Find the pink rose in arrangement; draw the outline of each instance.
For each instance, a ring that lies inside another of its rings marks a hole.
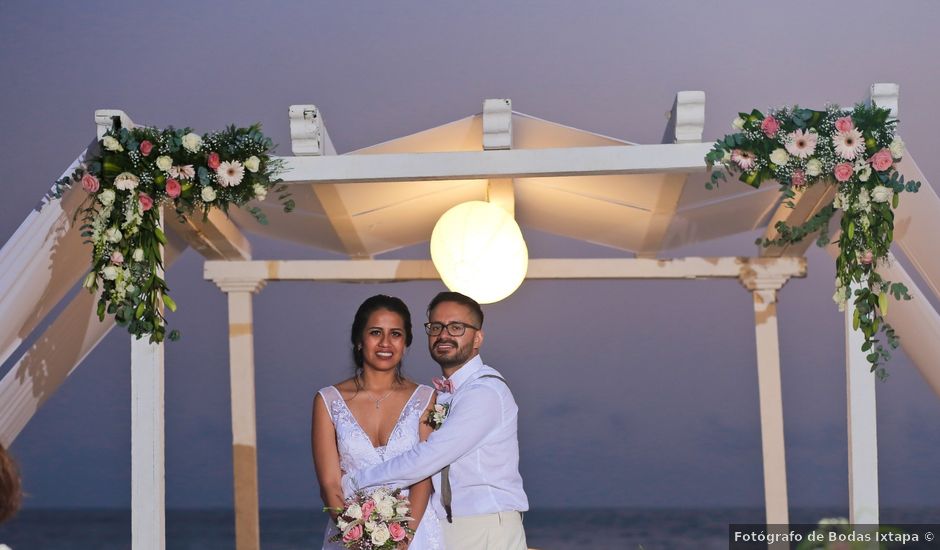
[[[839,163],[834,168],[834,175],[837,181],[842,182],[848,181],[852,176],[854,172],[852,164],[846,163]]]
[[[173,178],[169,178],[166,182],[165,189],[168,196],[172,198],[175,198],[179,196],[181,192],[181,187],[180,182]]]
[[[207,164],[210,169],[215,170],[220,166],[220,158],[217,152],[211,152],[208,156]]]
[[[365,503],[361,506],[362,512],[362,517],[365,521],[369,518],[376,505],[374,500],[370,499]]]
[[[883,148],[871,157],[870,161],[873,168],[878,171],[884,171],[891,167],[893,163],[892,156],[889,149]]]
[[[791,182],[794,187],[802,187],[806,185],[806,180],[804,171],[800,170],[794,170],[791,178]]]
[[[349,543],[358,540],[362,537],[363,531],[363,527],[361,524],[353,527],[348,530],[344,534],[342,539],[344,543]]]
[[[860,262],[866,265],[870,265],[873,261],[873,254],[871,250],[866,250],[860,257]]]
[[[110,259],[112,264],[120,265],[124,263],[124,258],[121,252],[117,250],[112,252]]]
[[[779,130],[781,126],[780,122],[773,117],[769,116],[762,121],[761,125],[761,129],[767,136],[772,138],[776,135]]]
[[[405,538],[407,534],[404,528],[401,524],[397,523],[392,523],[388,526],[392,541],[399,542]]]
[[[145,140],[140,143],[139,148],[140,152],[144,157],[149,156],[153,148],[153,145],[149,140]]]
[[[153,204],[153,199],[148,195],[142,192],[138,197],[141,208],[144,212],[148,211],[152,208]]]
[[[842,132],[846,132],[851,131],[854,127],[854,122],[850,116],[846,116],[840,118],[836,120],[835,125],[837,131]]]
[[[94,175],[87,173],[81,178],[81,183],[84,190],[89,193],[94,193],[98,191],[100,186],[98,179]]]

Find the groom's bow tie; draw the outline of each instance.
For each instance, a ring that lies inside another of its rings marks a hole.
[[[449,393],[453,392],[453,384],[451,380],[441,377],[437,377],[432,380],[434,386],[436,390],[440,392]]]

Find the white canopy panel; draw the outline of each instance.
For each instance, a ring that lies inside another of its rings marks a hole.
[[[705,190],[706,174],[700,171],[691,174],[664,172],[622,175],[516,178],[513,183],[517,219],[521,226],[627,251],[647,254],[764,227],[780,198],[773,186],[759,191],[731,182],[714,191]],[[446,210],[464,201],[486,199],[487,179],[462,180],[292,185],[291,189],[298,207],[294,213],[283,215],[274,196],[268,199],[263,207],[272,224],[262,227],[243,212],[233,212],[232,217],[244,230],[357,257],[371,256],[428,241],[435,222]],[[348,153],[354,155],[478,151],[483,149],[483,114],[478,114],[417,133]],[[554,123],[513,111],[512,118],[512,149],[629,146],[633,143]]]

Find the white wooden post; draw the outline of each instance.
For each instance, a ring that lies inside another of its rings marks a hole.
[[[216,284],[228,295],[229,315],[229,338],[233,451],[234,497],[237,550],[256,550],[260,549],[259,500],[257,469],[257,453],[253,335],[252,314],[252,294],[263,288],[265,280],[257,278],[244,277],[238,278],[215,279]]]
[[[482,142],[484,151],[511,150],[513,138],[512,131],[512,108],[510,99],[486,99],[483,105],[483,131]],[[514,217],[514,182],[512,178],[492,178],[488,180],[487,193],[487,201],[501,207]]]
[[[766,516],[767,525],[788,525],[788,506],[782,398],[776,303],[776,294],[789,278],[785,276],[762,276],[753,272],[741,276],[741,280],[745,287],[752,292],[754,302],[761,429]]]
[[[876,377],[870,370],[870,364],[861,348],[865,336],[859,331],[853,329],[854,306],[851,297],[845,306],[847,419],[849,455],[848,459],[849,497],[850,522],[854,524],[879,524],[879,512],[876,403],[875,385]],[[858,286],[852,285],[850,297]]]
[[[132,546],[133,550],[165,550],[165,427],[164,404],[164,343],[150,344],[147,335],[140,339],[131,339],[131,408]],[[159,227],[163,227],[162,211]],[[161,257],[165,253],[161,248]]]
[[[854,305],[852,298],[859,285],[854,284],[850,287],[849,298],[845,309],[846,381],[847,403],[849,506],[850,522],[856,524],[875,525],[879,523],[879,499],[878,476],[876,394],[875,390],[876,378],[870,371],[870,365],[866,357],[867,353],[861,350],[864,339],[863,332],[853,329]],[[871,88],[871,102],[877,106],[890,109],[892,119],[897,118],[899,99],[899,86],[894,83],[874,83]]]

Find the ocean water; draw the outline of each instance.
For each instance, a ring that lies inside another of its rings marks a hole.
[[[524,520],[529,546],[543,550],[620,549],[638,550],[703,550],[728,548],[727,536],[729,523],[762,523],[763,509],[733,508],[670,509],[617,508],[613,509],[543,509],[526,512]],[[73,509],[69,510],[24,510],[15,518],[0,527],[0,541],[17,550],[127,550],[131,549],[130,510]],[[234,548],[234,522],[232,510],[167,510],[167,549],[172,550],[230,550]],[[326,517],[317,510],[261,510],[261,547],[265,550],[319,549]],[[882,523],[940,523],[940,508],[898,509],[882,509]],[[847,517],[847,510],[835,508],[791,508],[791,521],[795,523],[815,523],[822,517]]]

